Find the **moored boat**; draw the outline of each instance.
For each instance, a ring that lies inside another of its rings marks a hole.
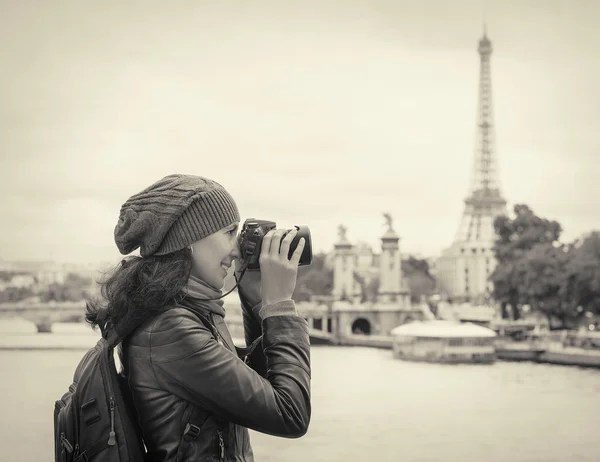
[[[600,336],[597,332],[589,331],[570,331],[566,330],[550,332],[536,329],[532,331],[523,333],[518,341],[500,336],[496,343],[496,354],[498,359],[513,361],[531,361],[541,363],[587,367],[600,367]]]
[[[407,360],[446,363],[479,363],[490,364],[495,362],[496,358],[494,340],[497,335],[493,330],[470,323],[463,323],[451,321],[435,320],[431,321],[416,321],[396,327],[391,331],[393,355],[398,358]]]

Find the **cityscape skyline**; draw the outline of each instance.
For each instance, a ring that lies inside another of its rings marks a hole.
[[[365,241],[378,252],[384,211],[392,214],[402,253],[436,258],[453,240],[467,193],[475,149],[478,64],[477,43],[483,32],[480,2],[462,1],[451,7],[441,2],[393,5],[382,2],[353,2],[340,9],[330,2],[283,6],[262,2],[246,10],[213,5],[185,6],[165,12],[149,7],[141,16],[137,9],[109,3],[90,12],[89,6],[43,5],[35,18],[19,4],[1,12],[2,57],[0,131],[3,168],[0,173],[1,213],[0,258],[5,261],[113,262],[120,257],[111,238],[120,206],[128,197],[163,176],[176,172],[204,175],[221,182],[237,200],[242,216],[273,219],[283,226],[306,224],[312,229],[315,251],[332,251],[338,224],[346,225],[351,242]],[[501,189],[510,210],[515,203],[528,203],[537,214],[561,222],[566,242],[599,227],[600,187],[595,177],[598,142],[594,131],[600,122],[600,66],[591,57],[600,34],[592,20],[600,6],[584,1],[576,9],[563,2],[549,2],[543,10],[514,2],[486,2],[487,33],[494,44],[493,76],[494,112]]]

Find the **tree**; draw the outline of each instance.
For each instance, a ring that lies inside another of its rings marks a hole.
[[[9,282],[14,276],[26,274],[28,274],[23,272],[10,271],[0,270],[0,280]]]
[[[17,302],[34,296],[35,295],[31,289],[27,287],[8,287],[0,292],[0,303],[9,302]]]
[[[565,290],[567,279],[566,269],[572,257],[569,246],[563,245],[554,245],[546,242],[534,245],[521,260],[520,264],[522,276],[518,283],[522,301],[529,304],[534,309],[547,315],[551,326],[553,318],[559,319],[561,328],[567,327],[577,316],[577,301],[569,291]]]
[[[311,266],[302,266],[298,268],[298,275],[295,290],[293,296],[293,300],[305,300],[313,295],[330,295],[333,285],[333,271],[326,268],[326,254],[320,253],[313,255]]]
[[[523,204],[514,206],[514,218],[498,217],[494,224],[497,237],[494,248],[494,253],[498,263],[491,277],[494,287],[494,297],[501,302],[504,317],[509,317],[505,305],[510,304],[513,310],[512,317],[517,320],[520,316],[519,305],[529,304],[533,309],[546,315],[551,323],[557,319],[561,328],[572,327],[574,323],[586,310],[600,314],[600,232],[590,233],[583,241],[567,244],[559,242],[561,227],[558,222],[536,216],[530,208]]]
[[[359,284],[360,288],[361,296],[360,303],[366,303],[368,300],[367,289],[366,279],[355,271],[353,273],[353,279]]]
[[[313,263],[307,267],[300,267],[298,271],[298,277],[295,291],[293,296],[294,300],[309,300],[312,295],[330,295],[333,284],[333,270],[327,268],[326,261],[327,255],[322,253],[313,256]],[[429,265],[426,260],[420,259],[411,256],[402,261],[402,270],[407,280],[413,301],[418,301],[421,297],[433,294],[436,286],[436,281],[429,271]],[[381,278],[377,275],[366,277],[354,271],[353,278],[360,285],[361,293],[361,303],[376,302]],[[340,297],[346,301],[351,294],[343,293]]]
[[[518,307],[520,299],[519,294],[519,274],[521,270],[517,262],[511,261],[506,261],[501,264],[498,264],[490,277],[494,285],[493,294],[494,298],[501,303],[501,308],[502,318],[506,319],[510,317],[507,308],[509,304],[511,307],[513,319],[520,319],[520,314]]]
[[[501,303],[503,317],[508,315],[506,308],[507,304],[511,305],[513,319],[520,319],[519,305],[526,302],[527,297],[523,290],[522,280],[527,269],[526,260],[526,254],[537,244],[554,244],[558,242],[562,229],[558,222],[539,217],[525,204],[516,204],[513,210],[515,215],[513,219],[505,216],[498,216],[494,222],[494,227],[497,238],[493,249],[497,264],[495,269],[490,277],[494,286],[493,297]]]
[[[433,294],[437,285],[436,279],[430,274],[429,265],[427,261],[423,259],[418,259],[410,255],[408,258],[402,261],[402,271],[408,284],[412,302],[415,303],[419,302],[423,296],[429,296]]]
[[[361,292],[361,298],[360,303],[376,302],[379,290],[380,280],[380,276],[374,276],[367,279],[359,274],[358,272],[354,271],[353,276],[354,280],[357,281],[360,286]]]
[[[371,277],[367,283],[365,288],[368,301],[375,303],[378,297],[380,284],[380,275],[376,275]]]
[[[518,204],[514,206],[515,219],[511,219],[505,216],[501,216],[497,217],[494,223],[495,231],[498,237],[496,241],[495,249],[496,257],[499,262],[517,256],[530,249],[536,244],[545,242],[552,243],[559,240],[562,229],[560,224],[556,221],[543,218],[536,216],[533,211],[526,205],[522,204]]]
[[[64,283],[52,283],[44,290],[39,293],[40,297],[43,302],[54,301],[60,302],[63,301],[78,301],[89,297],[91,293],[94,282],[91,278],[82,276],[75,273],[68,273],[65,278]]]
[[[575,301],[579,306],[600,316],[600,232],[592,232],[580,243],[578,242],[573,245],[571,251],[571,257],[565,269],[565,285],[562,290]]]

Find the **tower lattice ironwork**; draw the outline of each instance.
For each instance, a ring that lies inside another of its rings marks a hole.
[[[491,82],[491,72],[490,59],[492,52],[492,44],[485,31],[479,42],[478,50],[480,57],[480,67],[476,146],[470,187],[460,224],[453,242],[489,242],[494,240],[493,222],[496,216],[506,213],[506,203],[501,193],[495,147]]]

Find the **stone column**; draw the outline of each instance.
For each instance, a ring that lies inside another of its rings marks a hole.
[[[378,295],[380,302],[394,302],[401,293],[402,289],[401,254],[399,247],[399,238],[392,227],[390,214],[385,214],[388,228],[381,238],[380,275],[380,281]]]
[[[345,298],[349,299],[353,296],[354,280],[353,274],[355,267],[355,258],[353,246],[346,237],[346,228],[340,225],[339,230],[339,239],[334,246],[334,285],[332,293],[336,299]]]

